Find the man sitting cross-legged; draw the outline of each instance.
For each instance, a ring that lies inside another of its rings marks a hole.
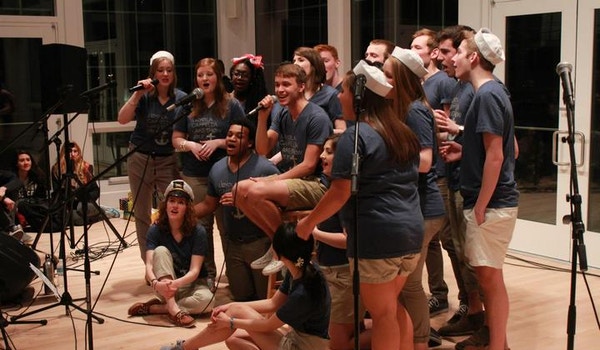
[[[275,89],[279,102],[284,108],[273,118],[271,126],[267,131],[267,121],[274,103],[270,95],[259,102],[264,108],[259,112],[256,139],[256,152],[261,155],[268,155],[277,144],[282,155],[282,161],[277,165],[282,174],[259,178],[252,178],[240,182],[237,186],[238,196],[237,207],[272,239],[275,231],[282,224],[281,210],[303,209],[315,207],[327,188],[322,183],[319,157],[325,140],[332,132],[332,126],[325,111],[305,98],[304,93],[306,74],[302,68],[293,64],[283,64],[275,71]],[[272,259],[272,250],[269,250],[263,257],[253,262],[252,267],[258,269],[262,268],[265,275],[278,272],[283,266],[282,262]]]

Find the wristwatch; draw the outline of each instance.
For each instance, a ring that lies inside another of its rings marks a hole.
[[[464,130],[464,125],[458,125],[458,130],[459,130],[457,134],[456,135],[449,133],[447,139],[450,141],[452,141],[457,137],[463,134]]]

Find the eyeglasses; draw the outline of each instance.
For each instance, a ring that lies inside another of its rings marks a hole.
[[[237,71],[233,71],[232,76],[236,78],[241,78],[246,79],[250,77],[250,76],[248,72],[239,71],[235,70]]]

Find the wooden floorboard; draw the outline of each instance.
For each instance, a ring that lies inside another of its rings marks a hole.
[[[146,285],[143,278],[144,270],[136,243],[133,222],[125,232],[126,219],[111,219],[118,232],[130,246],[116,254],[119,243],[114,233],[101,222],[93,225],[88,233],[91,251],[94,259],[104,251],[104,256],[91,262],[91,269],[101,273],[90,277],[90,286],[95,315],[104,318],[104,324],[92,323],[92,346],[96,349],[156,349],[179,338],[185,338],[202,329],[208,321],[207,317],[198,318],[195,329],[172,328],[166,318],[159,316],[127,318],[127,309],[133,302],[152,299],[151,288]],[[528,350],[567,349],[566,327],[570,293],[570,264],[511,252],[512,256],[506,259],[505,278],[511,302],[508,336],[511,350]],[[85,349],[90,343],[86,335],[85,325],[86,314],[72,308],[70,317],[65,314],[65,307],[59,306],[22,318],[23,321],[45,319],[49,322],[45,326],[34,324],[10,324],[6,329],[14,349]],[[595,319],[592,304],[581,274],[577,278],[576,301],[577,313],[575,343],[575,349],[600,349],[600,331]],[[20,305],[3,305],[3,311],[11,316],[38,309],[56,302],[56,297],[44,295],[41,281],[37,279],[30,284],[34,291],[34,297]],[[445,257],[445,277],[450,289],[451,312],[432,317],[432,325],[436,328],[442,325],[457,306],[456,287],[447,257]],[[73,298],[85,298],[86,280],[82,272],[68,271],[68,290]],[[588,278],[589,286],[595,301],[600,301],[600,271],[590,269]],[[217,292],[217,304],[228,300],[227,286],[222,283]],[[436,349],[454,349],[454,343],[464,338],[459,337],[444,339],[444,344]],[[49,251],[48,235],[44,235],[37,247],[42,251]],[[82,259],[76,260],[68,258],[68,265],[82,269]],[[549,267],[535,267],[516,258],[542,263]],[[216,256],[217,263],[220,267],[223,260],[221,249],[217,249]],[[81,241],[74,250],[67,247],[69,256],[84,247]],[[226,349],[225,344],[216,344],[206,349]],[[76,240],[82,235],[82,227],[77,227],[75,231]],[[87,304],[84,300],[74,302],[85,309]],[[217,236],[215,246],[220,247]],[[0,349],[5,349],[3,340]]]

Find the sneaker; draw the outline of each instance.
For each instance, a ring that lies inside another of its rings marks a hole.
[[[475,314],[469,315],[465,315],[457,322],[452,324],[448,324],[440,328],[438,331],[442,336],[458,336],[471,335],[476,331],[483,326],[484,322],[484,312],[480,312]]]
[[[441,300],[434,296],[433,296],[428,300],[430,318],[431,317],[447,311],[449,306],[447,300]]]
[[[18,240],[19,241],[21,241],[24,234],[24,232],[21,226],[22,225],[16,224],[18,225],[14,225],[9,231],[9,235]]]
[[[455,348],[457,350],[463,350],[472,349],[483,348],[489,344],[489,328],[484,325],[476,331],[468,338],[460,342],[456,343]]]
[[[263,269],[273,261],[273,253],[271,249],[269,249],[263,256],[257,259],[251,263],[251,268],[254,269]]]
[[[183,350],[183,343],[186,341],[179,339],[181,340],[177,340],[175,345],[171,345],[163,346],[159,349],[162,350]]]
[[[430,332],[428,344],[428,347],[431,348],[439,346],[443,345],[442,344],[442,339],[441,335],[435,330],[436,329],[430,328]]]
[[[283,262],[279,260],[271,260],[271,261],[268,265],[263,268],[262,273],[264,276],[268,276],[276,273],[280,271],[281,271],[284,266]]]
[[[447,325],[453,324],[459,321],[462,317],[468,313],[468,305],[462,302],[461,302],[458,309],[451,318],[447,321]]]

